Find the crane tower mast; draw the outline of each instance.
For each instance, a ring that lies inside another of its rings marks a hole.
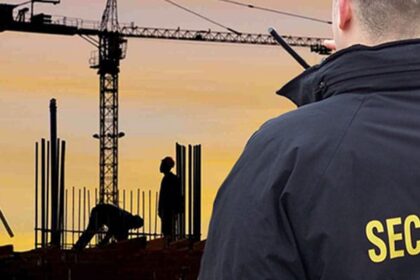
[[[120,35],[117,10],[117,0],[107,0],[106,8],[102,17],[101,26],[101,32],[99,36],[98,59],[93,60],[99,62],[93,64],[92,67],[98,69],[100,92],[99,108],[100,112],[99,116],[100,120],[99,134],[94,135],[99,139],[100,144],[99,173],[99,203],[111,203],[118,206],[118,144],[119,140],[124,134],[119,131],[119,110],[119,73],[120,61],[125,58],[125,53],[127,41]]]

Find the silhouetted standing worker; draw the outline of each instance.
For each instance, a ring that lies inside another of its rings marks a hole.
[[[167,243],[174,239],[175,235],[175,224],[177,215],[181,212],[182,204],[182,199],[181,186],[179,178],[174,174],[171,171],[175,164],[174,160],[170,157],[165,157],[161,162],[160,168],[160,172],[164,174],[161,184],[159,199],[159,203],[158,214],[161,219],[162,225],[162,232]]]
[[[139,215],[134,215],[111,204],[99,204],[92,209],[88,226],[74,246],[74,249],[79,250],[85,248],[92,238],[104,225],[107,226],[108,230],[103,240],[97,245],[104,245],[108,243],[113,236],[118,241],[128,240],[129,230],[142,227],[144,223],[143,219]]]

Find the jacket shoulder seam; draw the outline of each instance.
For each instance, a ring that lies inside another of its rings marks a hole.
[[[340,138],[327,164],[318,179],[315,184],[315,188],[318,187],[321,181],[324,177],[330,166],[336,155],[340,149],[342,145],[342,144],[345,139],[350,128],[359,112],[363,106],[366,100],[369,96],[364,96],[357,108],[354,112],[348,124]]]

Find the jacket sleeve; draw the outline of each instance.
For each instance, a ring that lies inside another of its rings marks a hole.
[[[286,187],[290,173],[292,172],[297,150],[289,148],[276,133],[271,123],[267,123],[251,137],[239,159],[217,193],[200,270],[199,280],[248,279],[261,279],[300,280],[307,279],[304,267],[287,210],[282,201],[282,196]]]

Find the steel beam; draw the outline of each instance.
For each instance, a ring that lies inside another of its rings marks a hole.
[[[58,150],[57,143],[58,145],[57,134],[57,107],[55,99],[51,99],[50,104],[50,125],[51,161],[51,245],[57,247],[60,245],[60,236],[58,220],[58,206],[59,197],[58,164],[58,156],[57,152]]]

